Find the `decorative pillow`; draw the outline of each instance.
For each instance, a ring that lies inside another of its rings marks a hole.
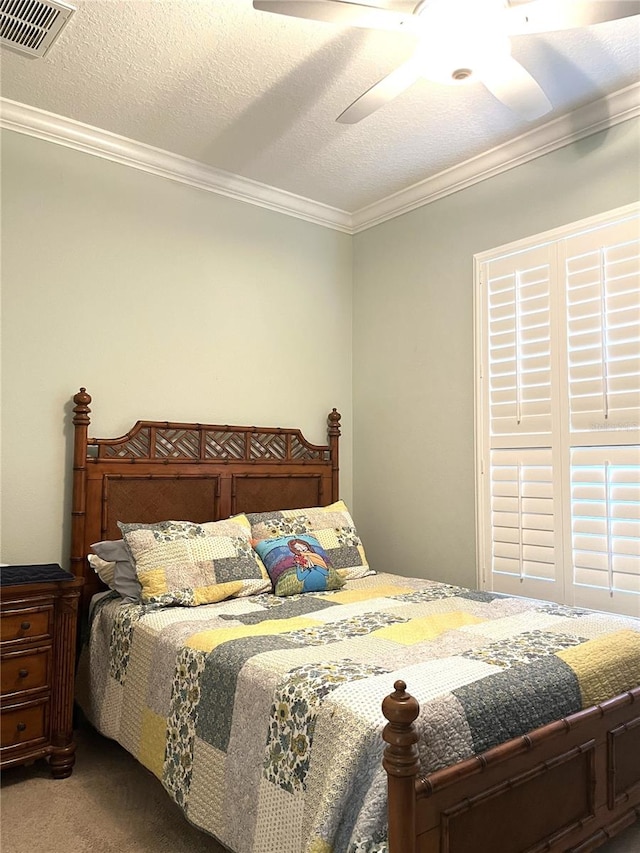
[[[143,603],[174,604],[192,606],[271,591],[271,583],[265,568],[251,545],[251,528],[246,516],[240,515],[228,520],[200,524],[184,521],[168,521],[155,524],[118,524],[135,562],[137,576],[142,588]]]
[[[141,587],[136,574],[136,569],[124,540],[105,540],[91,545],[94,554],[88,557],[90,563],[103,582],[120,594],[125,601],[139,603],[141,596]],[[113,564],[112,570],[107,567]]]
[[[250,523],[255,548],[255,541],[287,535],[299,536],[305,534],[315,537],[328,556],[330,563],[345,580],[362,578],[376,573],[368,565],[363,546],[347,508],[342,500],[328,506],[247,514]]]
[[[253,544],[267,569],[274,586],[275,595],[285,596],[308,592],[314,592],[337,589],[345,585],[345,581],[332,566],[326,552],[315,537],[305,534],[298,536],[283,536],[272,539],[265,539]]]

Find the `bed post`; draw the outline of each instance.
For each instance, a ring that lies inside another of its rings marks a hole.
[[[388,845],[389,853],[416,853],[416,805],[415,782],[420,768],[417,744],[419,736],[414,723],[419,713],[419,703],[406,692],[406,683],[399,679],[394,685],[395,691],[384,699],[382,706],[383,713],[388,722],[383,731],[382,735],[387,745],[384,751],[383,764],[388,776]]]
[[[84,561],[87,556],[83,553],[84,543],[86,471],[87,445],[91,396],[87,393],[85,388],[81,387],[79,392],[73,398],[75,405],[73,410],[74,440],[72,502],[71,562],[71,572],[76,576],[84,576]]]
[[[331,502],[336,502],[339,498],[339,459],[338,450],[340,433],[340,424],[341,414],[334,408],[327,418],[328,426],[328,435],[330,452],[332,467]]]

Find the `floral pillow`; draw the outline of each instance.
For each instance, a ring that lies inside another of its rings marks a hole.
[[[283,536],[271,539],[265,539],[253,544],[266,568],[273,583],[275,595],[286,596],[308,592],[317,592],[338,589],[344,585],[345,581],[331,565],[328,555],[315,537],[305,534],[298,536]]]
[[[239,515],[231,519],[200,524],[183,521],[167,521],[154,524],[118,524],[135,562],[137,577],[142,587],[141,598],[143,603],[172,604],[192,606],[220,601],[227,598],[240,597],[271,591],[271,582],[265,568],[251,545],[251,527],[245,515]]]
[[[288,535],[300,536],[306,533],[316,538],[327,555],[332,566],[345,580],[355,579],[376,573],[368,564],[362,543],[359,537],[352,518],[342,500],[328,506],[247,514],[249,520],[254,541]]]

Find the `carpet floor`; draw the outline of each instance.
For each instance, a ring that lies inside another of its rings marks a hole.
[[[10,768],[2,773],[0,797],[1,822],[0,847],[2,853],[225,853],[225,848],[190,824],[156,779],[117,744],[100,736],[92,728],[83,725],[77,732],[77,760],[72,776],[65,780],[52,780],[45,762],[37,762],[29,767]],[[640,822],[599,848],[600,853],[640,853]]]

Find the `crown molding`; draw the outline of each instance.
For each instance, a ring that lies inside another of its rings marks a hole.
[[[504,172],[591,135],[636,117],[640,116],[640,83],[636,83],[548,122],[488,151],[356,211],[352,216],[352,234],[360,232]]]
[[[124,165],[349,234],[355,234],[490,178],[605,129],[640,116],[640,82],[533,129],[486,152],[351,213],[204,164],[73,120],[4,98],[0,98],[0,127],[48,141]]]
[[[344,211],[204,164],[200,162],[58,115],[4,98],[0,98],[0,127],[51,142],[159,176],[347,233],[351,233],[351,216]]]

